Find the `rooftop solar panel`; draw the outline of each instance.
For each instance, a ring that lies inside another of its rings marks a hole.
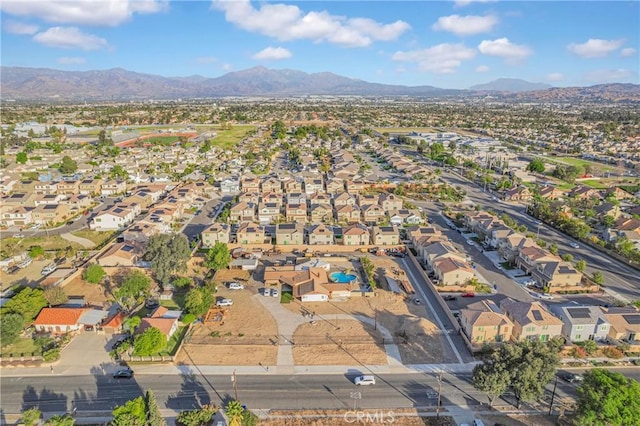
[[[590,315],[590,310],[587,308],[569,308],[571,309],[567,309],[568,312],[571,317],[576,319],[583,318],[588,318],[592,315]]]
[[[532,310],[532,314],[535,320],[538,321],[542,321],[543,319],[542,315],[540,311],[541,310]]]
[[[627,323],[635,325],[640,325],[640,315],[636,314],[632,314],[630,315],[622,315],[622,316],[627,322]]]

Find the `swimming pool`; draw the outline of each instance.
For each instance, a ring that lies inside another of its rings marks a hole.
[[[352,274],[347,274],[344,272],[335,272],[331,274],[330,273],[330,278],[333,282],[340,283],[348,283],[356,280],[356,275]]]

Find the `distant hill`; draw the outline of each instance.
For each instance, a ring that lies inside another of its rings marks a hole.
[[[468,90],[479,91],[514,92],[534,91],[548,89],[553,86],[542,83],[534,83],[519,79],[501,78],[496,80],[495,80],[488,83],[471,86]]]
[[[574,102],[640,102],[640,86],[631,84],[611,84],[588,87],[550,88],[544,84],[512,79],[500,79],[487,84],[474,86],[469,90],[457,90],[443,89],[431,86],[410,86],[379,84],[337,75],[329,72],[309,73],[287,69],[269,69],[261,66],[239,71],[231,72],[216,78],[209,78],[197,75],[185,77],[167,77],[133,72],[120,68],[79,72],[40,68],[9,67],[1,66],[0,71],[0,92],[3,100],[42,101],[79,101],[134,100],[220,97],[225,96],[265,96],[274,97],[316,95],[404,96],[428,99],[477,97],[490,95],[498,99],[515,101]]]

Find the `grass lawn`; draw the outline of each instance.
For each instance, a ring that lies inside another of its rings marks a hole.
[[[0,348],[0,354],[3,356],[8,356],[10,355],[19,356],[22,354],[29,355],[33,353],[37,354],[41,354],[41,348],[37,345],[33,339],[29,338],[20,338],[13,343],[13,344],[6,346]]]
[[[170,300],[160,300],[160,305],[169,309],[182,309],[183,304],[184,306],[184,300],[186,295],[185,291],[180,293],[174,293],[173,298]]]
[[[575,184],[567,183],[563,183],[555,186],[559,189],[562,190],[570,190],[574,188],[575,186]]]
[[[293,295],[291,291],[283,291],[281,294],[280,304],[281,303],[290,303],[293,299]]]
[[[99,246],[105,241],[112,237],[115,231],[106,232],[102,232],[89,230],[80,230],[78,231],[72,232],[72,235],[87,239],[93,242],[98,246]]]
[[[581,184],[589,186],[596,189],[603,189],[609,187],[599,180],[583,180],[585,181],[580,181]]]
[[[212,139],[212,145],[224,149],[228,149],[232,147],[238,143],[248,132],[254,130],[256,126],[248,125],[238,125],[236,126],[232,126],[231,130],[224,130],[216,129],[217,135],[216,137]]]
[[[83,250],[83,247],[77,243],[66,240],[58,235],[52,235],[48,237],[28,237],[23,239],[7,238],[3,239],[2,244],[2,252],[7,256],[11,256],[16,255],[28,250],[32,246],[41,246],[46,251],[63,250],[70,246],[77,250]]]
[[[572,165],[583,166],[587,166],[587,165],[596,167],[603,171],[607,171],[611,172],[616,170],[615,166],[605,165],[601,163],[594,162],[574,157],[548,157],[546,158],[552,162],[558,162],[567,164]]]
[[[512,270],[516,268],[509,263],[511,262],[503,262],[499,264],[504,268],[502,269],[508,270]]]
[[[179,138],[178,136],[156,136],[146,139],[145,138],[142,142],[143,144],[160,145],[166,146],[171,145],[177,142],[178,142]]]
[[[391,127],[387,128],[381,127],[377,127],[372,129],[382,134],[387,133],[399,133],[422,132],[429,132],[433,133],[437,131],[432,128],[426,127],[415,127],[403,128]]]
[[[166,350],[159,355],[174,355],[180,343],[184,337],[188,328],[186,325],[178,328],[178,329],[168,341]]]

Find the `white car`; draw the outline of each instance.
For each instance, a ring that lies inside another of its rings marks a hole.
[[[262,293],[264,297],[265,296],[271,296],[271,289],[269,288],[264,288]]]
[[[363,375],[356,377],[354,381],[355,385],[362,386],[375,385],[376,381],[375,382],[375,377],[372,375]]]
[[[271,289],[271,296],[274,297],[279,297],[279,291],[276,289]]]
[[[216,306],[221,307],[228,306],[232,306],[233,304],[233,303],[232,299],[224,298],[226,299],[221,299],[216,302]]]
[[[55,264],[50,264],[48,265],[42,269],[41,274],[43,275],[47,275],[53,272],[57,269],[57,265]]]
[[[227,285],[229,289],[234,290],[240,290],[244,289],[244,285],[241,284],[237,282],[231,282]]]
[[[538,294],[538,296],[540,299],[544,299],[548,300],[553,299],[553,296],[549,294],[545,293],[540,293],[542,294]]]
[[[532,279],[528,279],[523,282],[523,285],[530,286],[535,285],[536,283],[536,281]]]
[[[474,241],[470,240],[466,240],[467,244],[471,246],[474,246],[475,245]]]
[[[18,268],[24,268],[28,266],[32,263],[32,259],[30,258],[28,258],[16,266],[20,267]]]
[[[573,242],[569,244],[572,248],[577,249],[580,247],[577,243]]]

